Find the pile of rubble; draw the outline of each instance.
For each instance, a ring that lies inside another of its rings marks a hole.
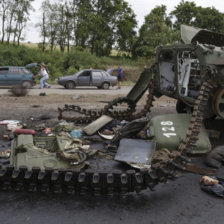
[[[113,191],[120,193],[123,185],[127,187],[124,192],[145,190],[145,183],[149,173],[151,178],[152,173],[155,172],[155,179],[153,183],[161,182],[166,170],[163,170],[164,173],[158,174],[162,167],[168,168],[169,161],[174,161],[177,156],[177,151],[173,150],[177,148],[180,140],[185,134],[190,120],[190,116],[185,114],[177,115],[156,116],[151,120],[146,117],[128,122],[124,120],[120,121],[104,115],[85,127],[77,125],[71,122],[61,121],[54,127],[47,127],[46,122],[40,123],[33,129],[27,129],[26,125],[18,121],[6,120],[0,122],[0,124],[5,126],[4,140],[8,141],[12,139],[11,148],[0,152],[1,173],[0,178],[1,186],[6,189],[11,188],[13,184],[4,179],[9,180],[9,175],[22,186],[21,189],[26,188],[27,181],[22,180],[21,178],[33,180],[34,172],[36,168],[38,172],[35,188],[41,187],[41,191],[49,190],[54,178],[56,182],[59,181],[60,173],[63,170],[65,177],[69,175],[73,176],[77,174],[78,181],[82,181],[81,175],[86,176],[88,172],[91,173],[91,181],[98,183],[102,177],[102,172],[98,177],[98,172],[97,168],[102,161],[111,161],[113,169],[118,170],[121,189]],[[216,138],[220,138],[220,133],[210,129],[208,133],[202,125],[197,146],[189,153],[194,154],[203,154],[211,152],[211,145],[208,137]],[[207,167],[199,167],[185,159],[185,162],[183,170],[201,174],[211,175],[215,175],[215,170]],[[206,159],[207,164],[214,167],[220,167],[224,157],[223,148],[217,150],[213,150]],[[112,167],[107,168],[103,167],[106,171],[104,173],[109,181],[110,173],[114,179],[117,173],[110,170]],[[168,179],[175,176],[175,172],[171,174],[171,170],[178,167],[181,170],[181,165],[175,164],[166,175]],[[102,182],[98,187],[98,195],[102,190]],[[47,172],[51,172],[51,179],[47,179]],[[89,179],[83,186],[87,189]],[[133,183],[132,177],[134,173],[135,183]],[[73,186],[73,188],[77,191],[77,186]],[[10,167],[13,167],[11,172],[9,172]],[[149,187],[150,180],[146,183]],[[29,189],[33,186],[30,182]],[[62,192],[64,187],[59,187]],[[63,180],[60,186],[65,184]],[[47,181],[50,185],[45,185]],[[113,183],[117,188],[117,183]],[[45,119],[51,119],[50,116]],[[182,160],[180,164],[184,164]],[[165,177],[164,181],[168,181]]]

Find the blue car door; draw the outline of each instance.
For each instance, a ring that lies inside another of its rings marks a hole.
[[[9,85],[17,85],[22,83],[23,79],[22,75],[21,75],[18,67],[10,67],[9,71],[8,76]]]
[[[6,68],[2,67],[0,69],[0,85],[2,85],[4,86],[8,85],[8,79],[7,81],[8,77],[8,72],[9,68],[5,67]]]

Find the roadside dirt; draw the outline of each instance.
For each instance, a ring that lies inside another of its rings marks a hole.
[[[99,95],[80,95],[80,98],[74,100],[72,95],[58,95],[36,96],[15,97],[8,95],[1,95],[0,98],[1,107],[0,116],[0,120],[9,119],[21,120],[29,125],[33,126],[32,118],[37,118],[42,115],[49,114],[54,118],[46,121],[47,125],[53,125],[58,122],[57,118],[58,116],[58,112],[57,108],[62,107],[66,104],[73,104],[89,109],[100,109],[104,107],[107,103],[114,99],[118,97],[123,97],[123,95]],[[162,97],[154,102],[154,106],[152,109],[152,116],[155,114],[171,113],[175,113],[175,106],[176,100],[166,97]],[[144,106],[146,98],[146,94],[138,103],[138,108],[140,109]]]
[[[65,223],[69,224],[90,222],[94,224],[101,223],[123,223],[130,224],[140,222],[144,224],[152,223],[178,224],[198,223],[196,224],[223,223],[223,217],[222,212],[224,208],[222,199],[218,199],[201,191],[199,185],[200,175],[186,173],[175,181],[160,185],[156,188],[156,192],[147,191],[139,195],[133,194],[129,195],[126,200],[102,198],[98,199],[92,197],[80,198],[78,196],[62,195],[58,195],[32,194],[24,192],[4,192],[0,191],[0,207],[1,223],[19,224],[24,223],[29,223],[36,224],[45,223],[47,219],[49,224],[57,224]],[[101,109],[107,102],[124,95],[105,95],[101,94],[93,95],[87,95],[83,94],[79,99],[73,100],[74,95],[49,95],[41,97],[39,96],[14,97],[7,95],[0,95],[0,101],[1,105],[0,114],[0,120],[9,119],[15,119],[27,124],[27,128],[32,128],[39,124],[45,123],[47,127],[52,127],[59,122],[57,108],[62,107],[66,104],[75,104],[86,108]],[[162,97],[155,101],[152,110],[152,117],[159,114],[176,113],[175,106],[176,101],[167,97]],[[5,131],[4,126],[0,125],[0,147],[1,149],[3,132]],[[43,115],[51,115],[53,119],[45,120],[41,120],[37,118]],[[145,95],[138,104],[139,110],[143,107],[146,97]],[[212,142],[213,144],[223,144],[223,135],[221,140]]]

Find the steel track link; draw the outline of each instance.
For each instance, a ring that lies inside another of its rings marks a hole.
[[[113,170],[109,172],[102,171],[96,172],[92,170],[87,170],[71,169],[67,170],[63,169],[56,170],[50,169],[42,170],[38,167],[33,167],[32,170],[28,170],[26,166],[15,168],[11,165],[5,165],[2,161],[0,172],[0,190],[14,190],[18,191],[27,190],[31,192],[39,191],[44,192],[52,192],[57,193],[66,192],[70,194],[76,193],[82,195],[88,194],[90,192],[94,194],[95,196],[104,195],[112,196],[117,194],[124,195],[129,192],[139,192],[148,188],[154,191],[154,187],[161,182],[166,182],[170,179],[172,180],[176,178],[176,170],[185,170],[185,163],[190,161],[185,155],[187,150],[191,150],[196,145],[203,120],[203,111],[212,90],[217,86],[215,82],[211,81],[206,81],[201,87],[197,99],[195,103],[193,112],[186,136],[180,143],[177,154],[175,158],[166,162],[165,165],[157,164],[153,164],[150,170],[141,171],[129,170],[124,172],[119,170]]]
[[[59,115],[58,119],[61,120],[62,119],[67,121],[71,121],[75,123],[88,123],[95,120],[104,114],[119,119],[128,119],[135,110],[135,103],[128,99],[124,97],[125,98],[118,98],[114,100],[99,111],[93,110],[89,110],[83,109],[78,106],[70,105],[65,105],[64,108],[58,108],[59,114]],[[124,111],[113,111],[114,107],[123,103],[124,103],[128,105],[128,109]],[[70,112],[78,113],[83,115],[85,116],[81,116],[69,117],[62,114],[65,112]]]
[[[119,120],[125,120],[129,121],[132,120],[137,119],[146,115],[147,112],[150,112],[150,109],[154,100],[153,97],[153,93],[155,81],[155,79],[152,79],[149,85],[147,98],[146,103],[143,109],[139,112],[135,114],[134,114],[136,106],[136,103],[129,99],[125,97],[119,98],[117,98],[108,104],[101,110],[99,111],[82,109],[81,107],[73,105],[65,105],[64,108],[58,108],[59,114],[58,120],[59,118],[59,120],[64,119],[62,120],[70,121],[76,123],[88,123],[95,120],[104,114],[110,116]],[[126,110],[122,111],[118,111],[114,110],[115,107],[123,103],[127,104],[128,108]],[[79,116],[69,117],[65,115],[62,114],[65,112],[71,112],[78,113],[83,115],[85,116]]]

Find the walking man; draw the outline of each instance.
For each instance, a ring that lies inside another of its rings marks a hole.
[[[40,89],[41,89],[46,86],[48,88],[50,88],[50,86],[47,82],[48,78],[49,78],[46,68],[47,67],[44,63],[43,61],[40,65],[41,67],[40,71],[38,75],[38,76],[42,76],[41,80],[40,81]]]
[[[116,89],[121,89],[121,84],[123,76],[123,70],[119,64],[118,69],[118,73],[117,77],[118,81],[118,88]]]

